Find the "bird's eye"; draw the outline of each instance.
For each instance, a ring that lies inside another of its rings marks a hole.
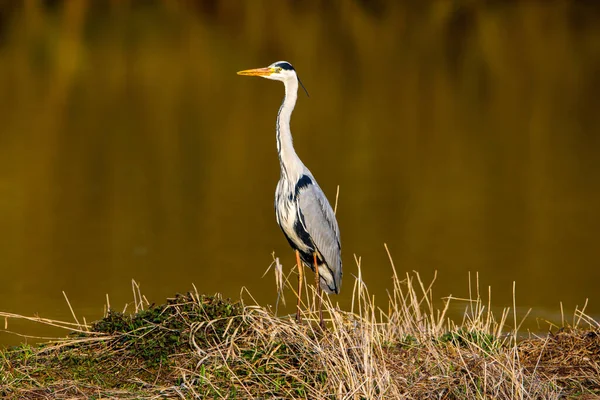
[[[282,71],[282,68],[281,67],[277,67],[276,70],[277,74],[278,73]]]

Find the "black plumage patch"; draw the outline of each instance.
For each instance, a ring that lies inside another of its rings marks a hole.
[[[299,217],[295,222],[294,225],[294,230],[296,234],[298,237],[306,247],[313,248],[313,242],[310,235],[306,230],[302,222]],[[303,219],[303,216],[300,217]]]
[[[285,70],[294,70],[293,66],[289,63],[287,62],[280,62],[274,65]]]
[[[313,183],[312,179],[307,175],[302,175],[298,181],[297,182],[295,188],[295,196],[297,197],[299,193],[303,188],[307,187]]]

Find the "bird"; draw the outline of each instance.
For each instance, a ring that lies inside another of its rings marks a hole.
[[[290,121],[297,99],[299,83],[308,95],[293,66],[288,61],[278,61],[266,67],[239,71],[237,75],[256,76],[283,82],[285,90],[284,98],[277,115],[276,124],[276,141],[280,167],[280,178],[276,188],[274,205],[277,222],[295,253],[298,271],[298,281],[296,321],[301,323],[300,307],[304,273],[303,265],[308,266],[315,274],[320,326],[325,327],[323,318],[321,290],[329,294],[339,294],[343,276],[341,254],[340,233],[335,214],[329,202],[313,175],[300,159],[294,148],[290,125]]]

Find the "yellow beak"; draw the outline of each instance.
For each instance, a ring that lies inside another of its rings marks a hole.
[[[271,68],[267,67],[265,68],[261,68],[246,70],[241,71],[237,72],[238,75],[251,76],[268,76],[274,73],[274,68]]]

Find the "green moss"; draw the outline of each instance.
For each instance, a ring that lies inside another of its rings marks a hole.
[[[195,343],[200,346],[207,346],[222,340],[226,327],[237,328],[242,324],[241,315],[243,309],[240,304],[234,304],[216,297],[201,296],[199,303],[190,296],[177,295],[175,299],[171,299],[167,304],[159,306],[152,306],[133,315],[128,315],[118,312],[110,311],[106,317],[92,325],[92,331],[109,334],[118,336],[118,345],[124,347],[135,356],[143,360],[149,368],[169,363],[169,356],[179,352],[190,350],[191,334]],[[210,322],[210,326],[203,329],[192,329],[193,326]],[[233,325],[228,321],[234,317]]]
[[[407,334],[397,343],[397,347],[398,346],[405,349],[409,349],[418,345],[418,341],[416,337],[412,335],[408,334]]]
[[[441,343],[449,343],[455,346],[460,347],[476,346],[488,354],[494,352],[502,346],[501,342],[497,337],[478,330],[468,330],[461,328],[455,331],[448,332],[440,336],[437,340]]]

